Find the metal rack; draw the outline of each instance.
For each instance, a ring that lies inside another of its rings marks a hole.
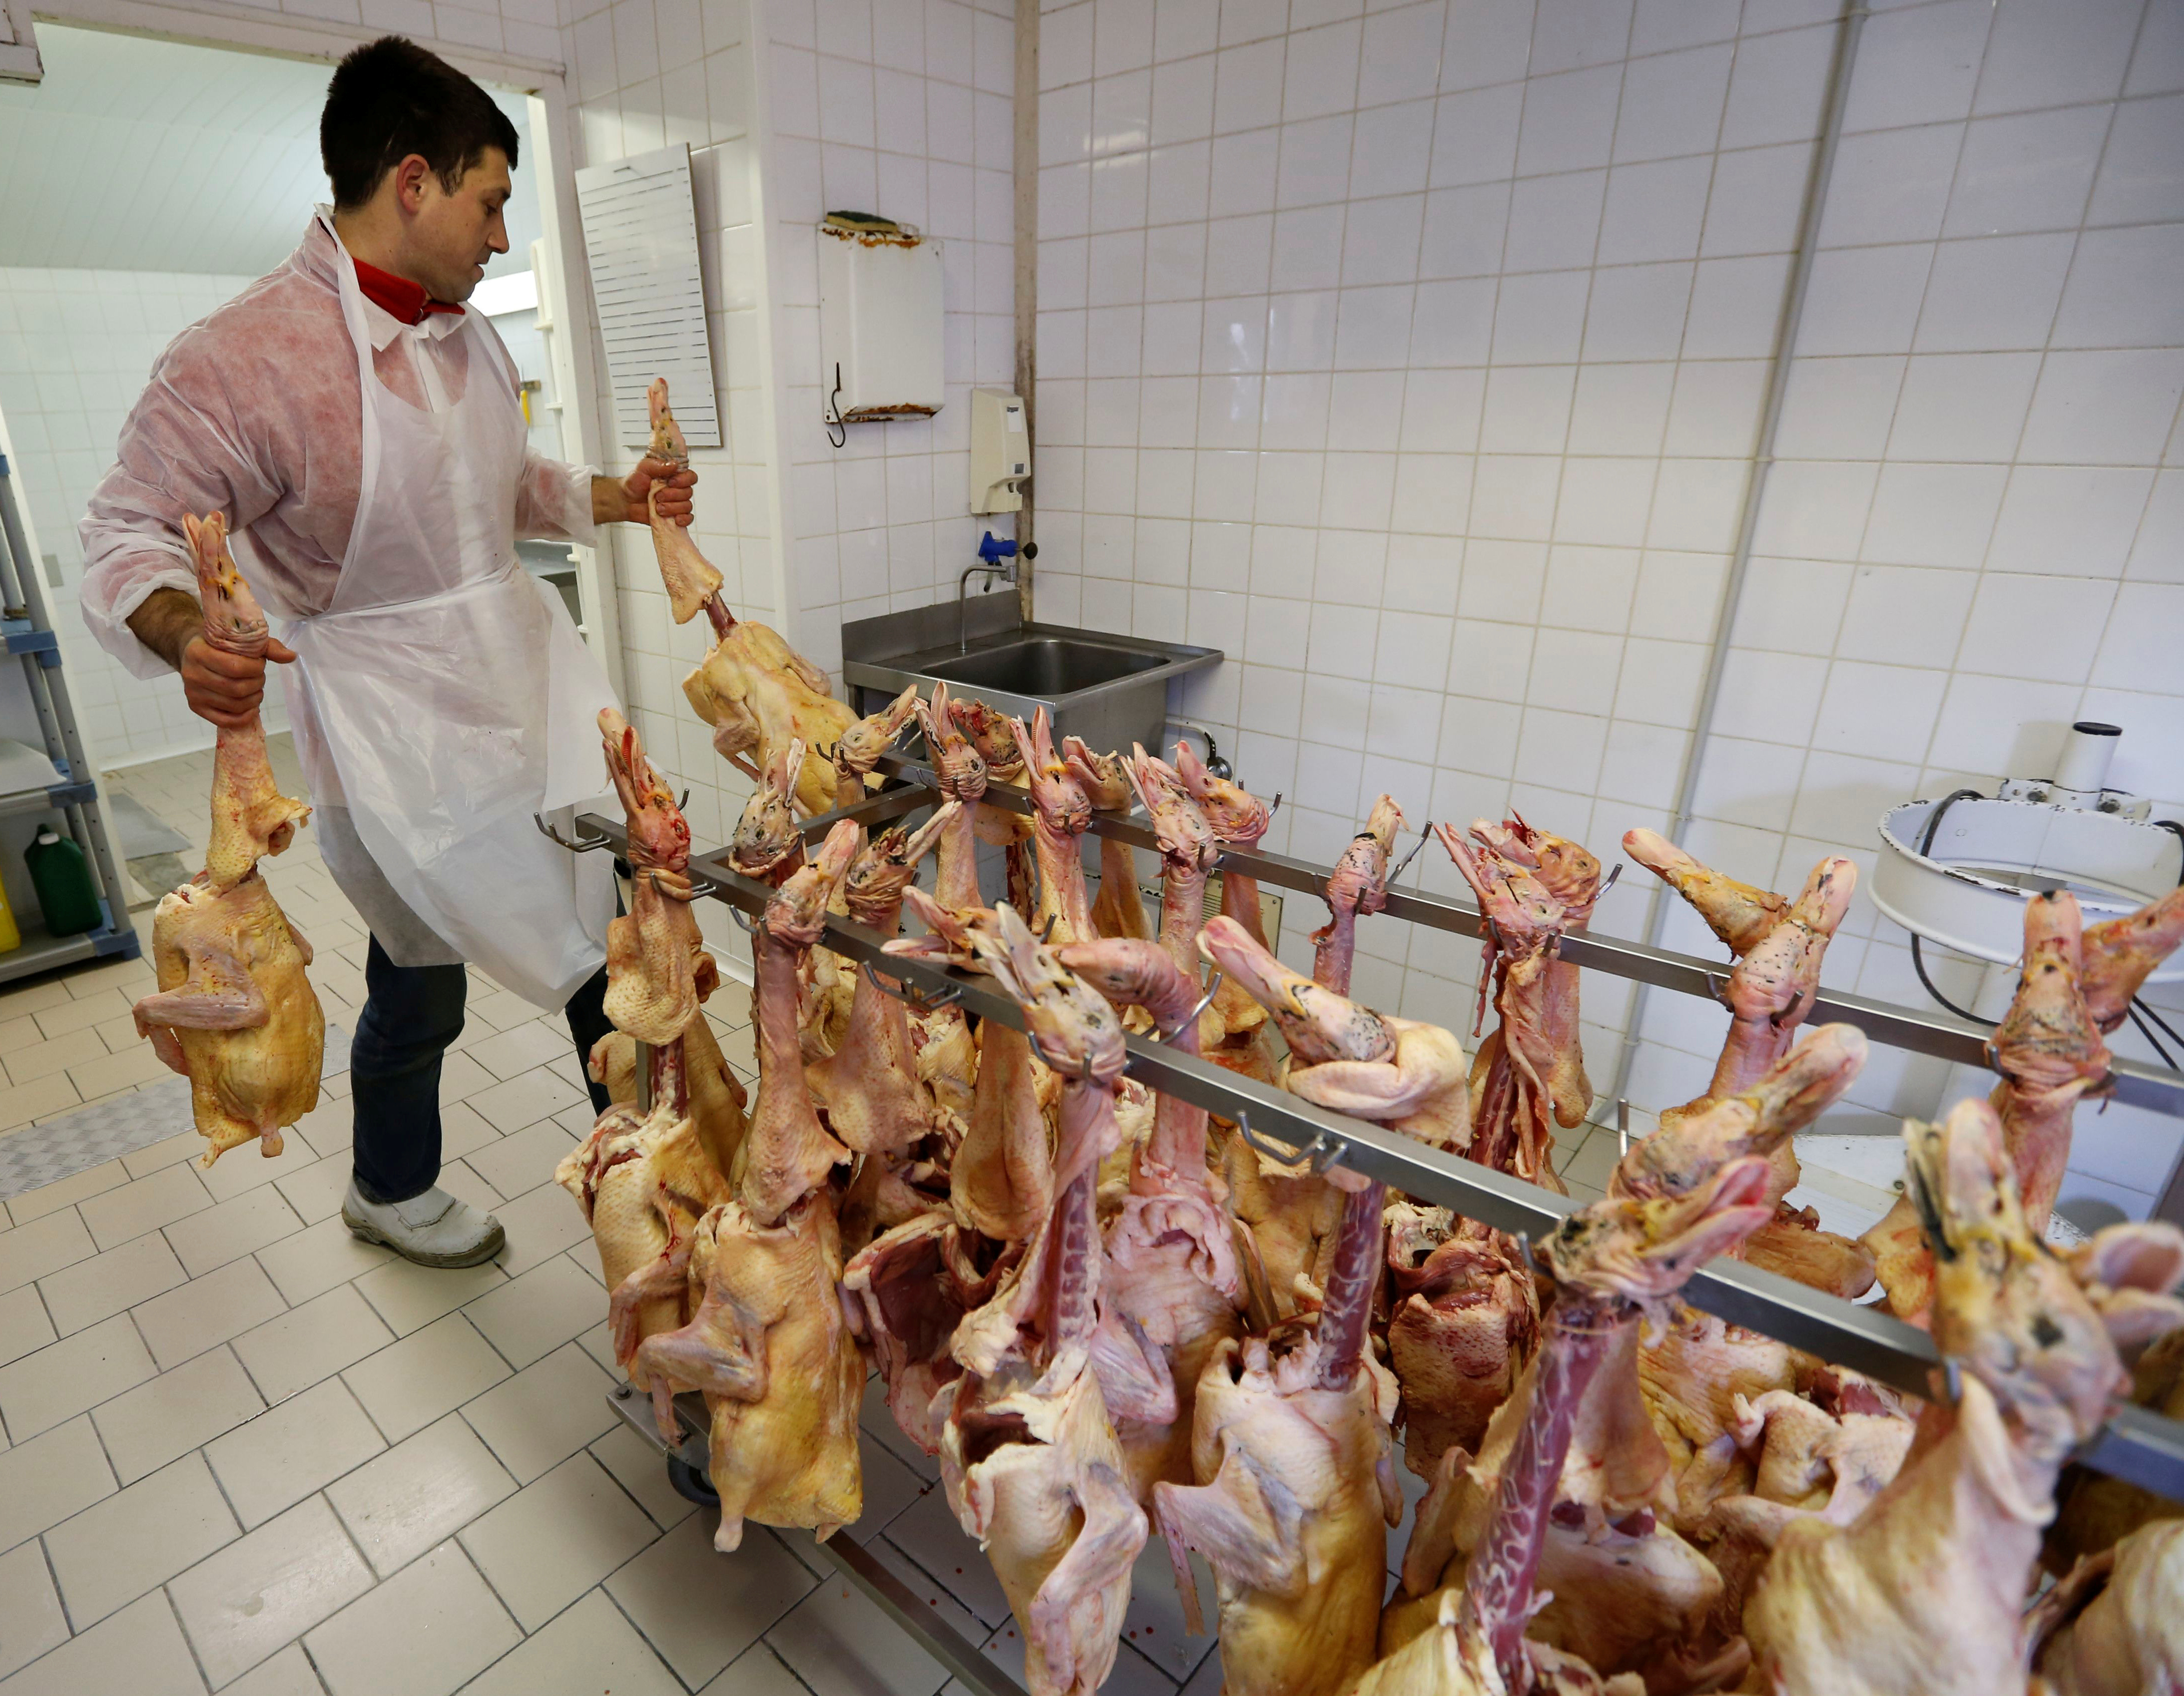
[[[40,726],[45,751],[59,781],[0,795],[0,816],[40,811],[58,812],[68,833],[85,852],[97,884],[103,921],[91,931],[64,937],[27,936],[20,947],[0,956],[0,982],[93,958],[135,959],[141,952],[140,938],[127,920],[125,888],[109,841],[93,776],[62,673],[63,658],[23,525],[9,460],[0,453],[0,633],[7,653],[18,659]]]
[[[1126,1037],[1128,1076],[1232,1120],[1253,1141],[1268,1143],[1323,1171],[1336,1164],[1506,1232],[1546,1234],[1578,1204],[1517,1178],[1421,1144],[1384,1127],[1325,1111],[1271,1087],[1134,1033]],[[1691,1305],[1921,1397],[1930,1396],[1941,1359],[1929,1334],[1890,1315],[1842,1300],[1739,1261],[1717,1260],[1695,1273],[1684,1294]],[[827,916],[824,945],[859,965],[878,965],[921,998],[953,1000],[969,1012],[1022,1030],[1022,1010],[988,978],[883,950],[887,937],[838,915]],[[2184,1502],[2184,1424],[2127,1405],[2075,1457],[2085,1465]],[[1955,1017],[1822,990],[1809,1020],[1852,1024],[1875,1041],[1940,1058],[1985,1066],[1984,1032]],[[1727,976],[1720,964],[1608,937],[1577,934],[1561,940],[1561,957],[1583,966],[1680,993],[1718,999]],[[911,1594],[883,1593],[880,1582],[904,1588],[853,1543],[837,1550],[838,1538],[821,1546],[844,1573],[983,1696],[1011,1696],[1017,1687],[983,1662],[970,1677],[945,1653],[961,1640]],[[940,804],[931,769],[904,755],[887,755],[881,766],[898,786],[804,824],[805,838],[814,841],[845,817],[872,826]],[[1386,913],[1458,936],[1480,937],[1485,925],[1476,906],[1410,888],[1389,891]],[[1331,870],[1284,855],[1225,848],[1218,868],[1292,890],[1318,894]],[[756,917],[775,892],[734,871],[723,852],[691,858],[690,874],[699,892]],[[2184,1117],[2184,1073],[2117,1061],[2118,1098]],[[622,850],[627,837],[620,823],[587,813],[573,820],[575,850]],[[1149,849],[1157,846],[1151,829],[1130,817],[1095,813],[1093,832]],[[1025,792],[996,786],[987,790],[984,804],[1028,815],[1033,809]]]

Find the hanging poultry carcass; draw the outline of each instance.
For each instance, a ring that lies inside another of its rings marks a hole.
[[[1386,1528],[1400,1521],[1402,1503],[1393,1469],[1391,1426],[1397,1393],[1391,1376],[1372,1358],[1368,1328],[1382,1266],[1383,1187],[1369,1184],[1346,1196],[1322,1305],[1317,1312],[1217,1346],[1198,1382],[1190,1448],[1195,1485],[1154,1484],[1155,1515],[1171,1554],[1190,1630],[1204,1629],[1186,1553],[1201,1554],[1213,1571],[1219,1600],[1218,1637],[1224,1689],[1263,1696],[1339,1696],[1372,1662],[1385,1578]]]
[[[1507,1235],[1440,1209],[1399,1201],[1390,1205],[1388,1259],[1393,1298],[1386,1329],[1389,1361],[1401,1387],[1405,1464],[1415,1474],[1431,1480],[1451,1445],[1477,1453],[1493,1412],[1507,1399],[1538,1343],[1539,1312],[1535,1286],[1517,1243]]]
[[[958,696],[944,703],[949,717],[982,759],[989,786],[1021,790],[1027,788],[1026,754],[1007,715],[983,701]],[[1032,847],[1033,826],[1030,818],[1015,810],[989,804],[973,809],[978,839],[1004,849],[1006,898],[1022,914],[1034,911],[1038,900],[1037,868]]]
[[[944,799],[961,804],[950,830],[943,834],[938,848],[933,898],[940,906],[952,912],[982,906],[976,859],[978,805],[987,787],[988,772],[983,759],[956,721],[944,682],[934,686],[931,701],[917,703],[915,709],[937,787]]]
[[[1255,850],[1271,827],[1273,808],[1228,777],[1215,774],[1184,741],[1178,742],[1173,769],[1185,791],[1196,801],[1217,840],[1224,847]],[[1224,870],[1220,913],[1240,924],[1256,941],[1268,945],[1257,879]]]
[[[1858,878],[1854,862],[1836,856],[1817,862],[1794,901],[1719,875],[1650,831],[1634,830],[1624,836],[1625,849],[1678,891],[1737,957],[1721,998],[1732,1018],[1713,1077],[1702,1095],[1660,1114],[1664,1125],[1749,1085],[1787,1053],[1814,1002],[1826,947],[1847,911]],[[1773,1154],[1777,1219],[1752,1236],[1743,1254],[1751,1263],[1849,1299],[1862,1296],[1874,1282],[1873,1256],[1867,1246],[1819,1229],[1816,1212],[1790,1208],[1783,1199],[1800,1181],[1795,1146],[1785,1143]]]
[[[682,681],[682,692],[701,720],[712,726],[716,751],[756,782],[794,740],[804,745],[791,793],[799,812],[811,817],[837,805],[838,774],[832,760],[815,750],[836,748],[857,720],[847,706],[829,694],[826,675],[800,655],[772,629],[755,620],[733,619],[716,597],[707,604],[720,633],[716,644]]]
[[[846,1034],[833,1054],[807,1067],[806,1080],[825,1109],[829,1130],[858,1157],[857,1170],[842,1207],[844,1248],[853,1255],[877,1235],[925,1211],[933,1199],[917,1187],[933,1176],[928,1159],[922,1175],[914,1162],[917,1152],[937,1131],[932,1098],[917,1077],[916,1054],[904,1003],[867,972],[857,974]],[[889,938],[899,931],[903,895],[923,856],[952,823],[960,806],[947,802],[913,834],[898,826],[876,836],[851,865],[843,887],[850,918]]]
[[[712,1418],[709,1471],[722,1505],[715,1547],[727,1552],[738,1546],[744,1521],[811,1529],[822,1538],[861,1512],[861,1478],[856,1427],[865,1370],[837,1294],[843,1271],[831,1171],[851,1156],[822,1125],[807,1087],[796,1020],[800,956],[814,945],[860,842],[858,826],[845,820],[833,828],[812,862],[788,880],[767,905],[755,943],[760,1087],[727,1202],[707,1211],[696,1230],[688,1270],[696,1311],[688,1326],[648,1337],[638,1348],[632,1375],[650,1384],[664,1437],[677,1439],[671,1394],[684,1388],[704,1392]]]
[[[159,988],[134,1004],[135,1026],[168,1066],[190,1079],[193,1122],[208,1143],[201,1162],[209,1168],[224,1152],[255,1140],[269,1159],[282,1152],[282,1132],[316,1107],[323,1063],[324,1017],[306,972],[312,950],[282,912],[257,866],[260,858],[283,851],[311,809],[277,792],[261,724],[254,714],[247,725],[220,727],[214,755],[210,839],[204,870],[162,898],[153,917],[153,954]],[[218,651],[262,658],[269,643],[268,625],[227,549],[225,517],[184,518],[204,611],[204,639]]]
[[[1362,829],[1355,835],[1337,861],[1323,893],[1330,915],[1328,924],[1311,934],[1315,948],[1312,979],[1339,995],[1348,996],[1354,961],[1357,919],[1384,910],[1393,845],[1407,823],[1401,810],[1391,796],[1383,793],[1375,803]]]
[[[1039,884],[1038,904],[1030,915],[1034,928],[1056,948],[1095,936],[1083,867],[1081,838],[1091,822],[1091,805],[1071,765],[1056,752],[1045,706],[1038,706],[1028,727],[1019,718],[1007,720],[1018,747],[1026,750],[1025,776],[1034,806],[1032,835]]]
[[[688,1033],[705,1031],[705,1045],[718,1058],[699,1006],[719,977],[690,910],[688,823],[630,725],[611,707],[598,715],[608,771],[624,808],[632,888],[632,912],[610,921],[605,1007],[633,1072],[638,1043],[649,1045],[652,1103],[649,1113],[629,1104],[612,1104],[557,1167],[554,1178],[577,1202],[593,1231],[610,1299],[611,1333],[616,1359],[627,1372],[644,1337],[681,1326],[689,1317],[688,1267],[697,1224],[709,1209],[727,1198],[727,1173],[743,1132],[739,1090],[732,1125],[715,1122],[710,1138],[697,1121],[686,1063]],[[610,1037],[594,1047],[594,1058],[606,1062]]]
[[[1610,1175],[1609,1193],[1641,1198],[1681,1195],[1730,1158],[1768,1156],[1811,1123],[1847,1090],[1863,1068],[1869,1048],[1862,1034],[1847,1026],[1827,1026],[1815,1032],[1748,1089],[1671,1121],[1630,1147]],[[1681,1493],[1694,1465],[1740,1422],[1736,1399],[1799,1389],[1803,1359],[1776,1340],[1692,1309],[1674,1310],[1640,1354],[1639,1371],[1653,1424],[1665,1445]],[[1678,1504],[1678,1522],[1687,1529],[1703,1517],[1704,1504],[1696,1500],[1688,1516]],[[1741,1478],[1723,1475],[1707,1487],[1717,1493],[1742,1487]],[[1750,1239],[1733,1251],[1741,1256]]]
[[[1403,1592],[1416,1600],[1391,1606],[1381,1632],[1384,1671],[1362,1689],[1401,1692],[1394,1667],[1430,1665],[1456,1647],[1470,1680],[1416,1687],[1454,1696],[1532,1690],[1642,1691],[1647,1681],[1602,1679],[1594,1669],[1635,1673],[1620,1662],[1665,1660],[1719,1588],[1702,1556],[1653,1522],[1652,1466],[1631,1438],[1632,1347],[1644,1323],[1674,1301],[1696,1268],[1768,1218],[1763,1159],[1730,1159],[1683,1195],[1642,1200],[1616,1195],[1573,1212],[1540,1246],[1538,1263],[1555,1288],[1540,1350],[1473,1467],[1451,1449],[1437,1491],[1421,1504],[1403,1569]],[[1730,1647],[1700,1679],[1680,1678],[1675,1688],[1719,1688],[1741,1667],[1741,1645]]]
[[[915,716],[919,699],[916,686],[911,684],[883,707],[850,725],[829,752],[837,772],[837,804],[848,805],[859,797],[882,756],[889,751]]]
[[[2079,1562],[2103,1554],[2137,1530],[2176,1514],[2176,1503],[2124,1479],[2083,1468],[2072,1468],[2059,1492],[2058,1514],[2043,1544],[2043,1564],[2058,1578],[2068,1575]],[[2163,1337],[2126,1361],[2132,1373],[2131,1403],[2170,1419],[2184,1418],[2184,1331]]]
[[[780,747],[767,763],[731,835],[727,857],[732,868],[743,876],[778,887],[804,865],[804,846],[794,804],[794,775],[804,766],[805,744],[794,737]]]
[[[2132,914],[2098,923],[2083,931],[2081,981],[2089,1010],[2100,1032],[2114,1033],[2131,1014],[2131,1002],[2148,978],[2184,941],[2184,884]]]
[[[1215,775],[1195,754],[1186,740],[1175,745],[1174,776],[1198,806],[1221,849],[1255,850],[1271,826],[1273,809],[1228,777]],[[1243,989],[1223,980],[1217,983],[1211,1012],[1219,1015],[1225,1034],[1206,1057],[1228,1069],[1270,1082],[1278,1056],[1264,1009]],[[1230,865],[1223,870],[1220,914],[1236,921],[1262,946],[1268,945],[1258,881]]]
[[[1127,1193],[1106,1231],[1104,1299],[1109,1309],[1162,1355],[1175,1401],[1171,1418],[1149,1421],[1117,1414],[1115,1422],[1139,1501],[1149,1504],[1154,1482],[1191,1483],[1191,1421],[1199,1378],[1213,1348],[1241,1333],[1243,1282],[1228,1215],[1207,1171],[1207,1111],[1164,1093],[1156,1095],[1151,1134],[1133,1152]],[[1059,951],[1058,959],[1117,1007],[1140,1006],[1150,1015],[1162,1039],[1179,1054],[1198,1054],[1198,984],[1154,941],[1123,938],[1085,942]]]
[[[1734,1649],[1708,1630],[1724,1590],[1712,1560],[1677,1530],[1680,1481],[1693,1447],[1663,1412],[1652,1381],[1644,1332],[1663,1331],[1673,1339],[1684,1311],[1672,1298],[1696,1265],[1688,1263],[1647,1310],[1643,1327],[1634,1309],[1615,1332],[1611,1355],[1582,1398],[1578,1437],[1553,1505],[1540,1580],[1557,1598],[1535,1633],[1607,1671],[1645,1666],[1670,1688],[1700,1688],[1680,1681]],[[1762,1086],[1628,1149],[1610,1178],[1606,1209],[1628,1206],[1627,1220],[1661,1217],[1705,1197],[1732,1166],[1763,1182],[1769,1153],[1847,1088],[1865,1052],[1862,1037],[1848,1027],[1830,1027],[1784,1061]],[[1434,1616],[1428,1596],[1479,1548],[1490,1498],[1527,1413],[1524,1397],[1546,1366],[1554,1315],[1549,1314],[1549,1337],[1516,1393],[1493,1417],[1475,1460],[1451,1445],[1418,1512],[1402,1575],[1407,1603],[1391,1611],[1384,1648]],[[1675,1393],[1708,1408],[1718,1397],[1713,1385],[1676,1382]],[[1748,1218],[1711,1247],[1732,1254],[1756,1222]]]
[[[677,1329],[690,1320],[694,1304],[689,1271],[697,1226],[710,1209],[728,1199],[728,1185],[698,1132],[685,1074],[683,1041],[679,1036],[652,1051],[650,1111],[613,1104],[600,1116],[589,1135],[560,1161],[554,1177],[581,1207],[593,1235],[609,1299],[610,1335],[616,1360],[639,1390],[649,1389],[649,1379],[633,1364],[645,1338]]]
[[[1126,770],[1156,835],[1164,871],[1158,940],[1184,975],[1196,979],[1200,970],[1197,937],[1205,920],[1205,893],[1207,877],[1219,857],[1220,845],[1204,813],[1173,769],[1135,744]],[[1210,1007],[1200,1015],[1201,1047],[1207,1051],[1217,1047],[1227,1034],[1225,1021]]]
[[[2033,895],[2025,904],[2024,965],[2011,1006],[1989,1041],[1989,1052],[2002,1078],[1991,1093],[2030,1228],[2043,1234],[2067,1165],[2075,1105],[2081,1097],[2107,1087],[2111,1060],[2083,991],[2081,915],[2075,898],[2065,890]],[[1905,1319],[1921,1322],[1931,1299],[1934,1267],[1923,1224],[1908,1190],[1862,1241],[1875,1255],[1891,1310]]]
[[[1100,937],[1150,940],[1155,937],[1139,889],[1134,851],[1128,843],[1103,834],[1099,839],[1099,893],[1092,907],[1093,933]],[[1128,815],[1135,798],[1125,760],[1118,753],[1097,753],[1080,739],[1072,736],[1063,738],[1064,756],[1092,808],[1098,812]]]
[[[990,1302],[958,1327],[954,1351],[963,1374],[939,1389],[932,1410],[941,1427],[942,1479],[951,1510],[992,1561],[1026,1645],[1026,1679],[1031,1696],[1089,1696],[1106,1680],[1117,1650],[1134,1562],[1147,1532],[1091,1360],[1100,1324],[1102,1260],[1095,1202],[1097,1166],[1117,1137],[1112,1094],[1125,1060],[1122,1023],[1109,1006],[1042,946],[1007,904],[990,913],[961,916],[956,936],[896,949],[940,954],[990,972],[1020,1007],[1036,1043],[1062,1077],[1053,1212]]]
[[[599,715],[609,774],[625,809],[632,891],[631,912],[610,921],[606,1014],[617,1029],[593,1047],[587,1068],[618,1105],[636,1103],[635,1045],[682,1039],[683,1075],[699,1137],[721,1173],[728,1171],[743,1132],[747,1098],[699,1009],[719,986],[719,971],[697,924],[688,870],[690,832],[670,787],[645,754],[635,730],[612,708]]]
[[[1206,1555],[1219,1588],[1221,1654],[1228,1688],[1295,1696],[1341,1691],[1372,1662],[1380,1610],[1386,1526],[1400,1520],[1390,1426],[1398,1402],[1392,1376],[1371,1357],[1369,1331],[1385,1262],[1386,1188],[1337,1169],[1322,1181],[1336,1197],[1336,1224],[1318,1278],[1318,1312],[1217,1347],[1199,1382],[1191,1446],[1195,1486],[1155,1485],[1156,1511],[1187,1591],[1184,1549]],[[1265,1008],[1290,1046],[1277,1081],[1316,1106],[1380,1122],[1445,1150],[1466,1142],[1468,1097],[1462,1050],[1445,1031],[1379,1015],[1289,970],[1230,916],[1206,922],[1201,950]]]
[[[717,634],[725,636],[732,624],[719,595],[724,582],[721,572],[703,557],[683,525],[659,516],[655,491],[648,490],[647,506],[656,559],[670,598],[671,615],[677,624],[686,624],[701,610],[707,611]],[[669,406],[668,385],[664,378],[655,378],[648,386],[647,397],[651,430],[648,455],[683,470],[690,465],[689,448]]]
[[[1460,1150],[1470,1142],[1468,1090],[1460,1043],[1442,1028],[1371,1011],[1290,970],[1230,919],[1220,915],[1206,923],[1199,943],[1206,956],[1266,1006],[1292,1051],[1277,1073],[1276,1083],[1325,1109],[1384,1122],[1435,1147]],[[1327,1179],[1262,1154],[1237,1136],[1230,1139],[1224,1164],[1236,1214],[1251,1231],[1278,1312],[1290,1314],[1306,1287],[1323,1285],[1339,1227],[1340,1197]],[[1334,1031],[1343,1031],[1338,1057],[1300,1062],[1305,1055],[1327,1054]]]
[[[2100,1554],[2086,1557],[2034,1605],[2027,1622],[2036,1696],[2164,1696],[2184,1689],[2184,1519],[2167,1518],[2148,1524]]]
[[[1760,1688],[1829,1696],[1985,1696],[2027,1689],[2027,1643],[2021,1616],[2061,1465],[2111,1414],[2127,1382],[2116,1348],[2184,1322],[2184,1308],[2167,1291],[2184,1266],[2184,1245],[2170,1226],[2126,1224],[2099,1232],[2084,1260],[2065,1261],[2045,1248],[2026,1218],[1993,1107],[1977,1098],[1958,1103],[1942,1125],[1906,1122],[1907,1186],[1930,1238],[1936,1269],[1930,1325],[1952,1382],[1924,1411],[1914,1460],[1847,1529],[1808,1515],[1786,1524],[1743,1612]]]
[[[1473,826],[1473,834],[1490,843],[1506,862],[1524,865],[1562,908],[1561,937],[1585,931],[1602,889],[1600,860],[1579,843],[1531,826],[1514,813],[1500,826],[1479,820]],[[1557,1123],[1564,1130],[1574,1129],[1591,1109],[1592,1089],[1583,1060],[1580,1029],[1580,970],[1560,955],[1559,946],[1547,961],[1541,1022],[1546,1050],[1553,1057],[1546,1080]]]
[[[934,1395],[961,1373],[950,1347],[963,1318],[989,1303],[1052,1212],[1054,1190],[1052,1139],[1036,1095],[1031,1051],[1022,1032],[988,1020],[981,1029],[985,1046],[967,1127],[949,1162],[947,1198],[874,1239],[846,1267],[842,1287],[858,1332],[885,1380],[887,1400],[900,1429],[929,1454],[939,1453],[940,1428],[933,1412]],[[946,909],[913,887],[903,893],[928,935],[890,943],[890,953],[921,957],[972,959],[1000,942],[974,943],[973,933],[998,937],[999,915],[983,908]]]
[[[1561,1193],[1565,1187],[1552,1164],[1556,1111],[1551,1081],[1559,1063],[1555,1037],[1550,1028],[1550,967],[1567,917],[1562,904],[1523,859],[1506,859],[1495,845],[1495,826],[1474,826],[1474,845],[1446,823],[1433,827],[1474,893],[1489,926],[1481,964],[1479,1025],[1490,993],[1500,1025],[1481,1044],[1472,1063],[1473,1159]]]
[[[701,1014],[686,1027],[682,1039],[684,1081],[691,1098],[690,1112],[699,1138],[717,1171],[730,1171],[745,1126],[748,1097],[744,1086],[727,1060],[709,1020]],[[633,1107],[638,1098],[635,1042],[623,1032],[612,1032],[594,1044],[586,1065],[588,1076],[606,1089],[611,1104]]]

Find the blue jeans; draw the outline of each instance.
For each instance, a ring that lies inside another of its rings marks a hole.
[[[353,1039],[351,1065],[354,1181],[366,1199],[387,1204],[408,1199],[434,1187],[441,1167],[442,1130],[438,1091],[444,1052],[463,1031],[466,974],[460,965],[404,968],[393,965],[374,937],[370,942],[365,970],[368,996]],[[565,1011],[580,1061],[587,1059],[593,1044],[612,1028],[602,1006],[608,980],[604,967],[571,996]],[[609,1102],[602,1086],[588,1085],[595,1111],[604,1112]]]

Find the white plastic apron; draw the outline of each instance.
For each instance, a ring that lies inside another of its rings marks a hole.
[[[596,714],[616,701],[610,683],[554,593],[521,568],[514,547],[514,506],[526,437],[511,368],[474,311],[448,337],[466,342],[467,372],[461,398],[444,411],[425,410],[393,394],[377,377],[362,296],[345,248],[337,268],[343,315],[358,353],[363,414],[361,481],[356,518],[329,609],[287,624],[280,634],[299,656],[292,670],[299,755],[314,798],[347,812],[356,837],[387,888],[449,951],[540,1006],[556,1009],[602,965],[614,890],[605,856],[569,854],[537,831],[532,815],[594,796],[600,789]],[[398,965],[433,964],[443,957],[422,937],[404,946],[397,924],[380,941]],[[353,899],[374,880],[348,876],[331,854],[329,867]]]

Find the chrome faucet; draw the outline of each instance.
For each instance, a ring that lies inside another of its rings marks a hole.
[[[989,531],[984,534],[978,549],[979,563],[967,567],[959,576],[958,613],[959,653],[967,651],[967,581],[971,575],[985,574],[989,579],[995,576],[1012,586],[1019,582],[1019,543],[995,538]],[[1023,543],[1021,549],[1022,559],[1036,559],[1038,551],[1036,543]]]

